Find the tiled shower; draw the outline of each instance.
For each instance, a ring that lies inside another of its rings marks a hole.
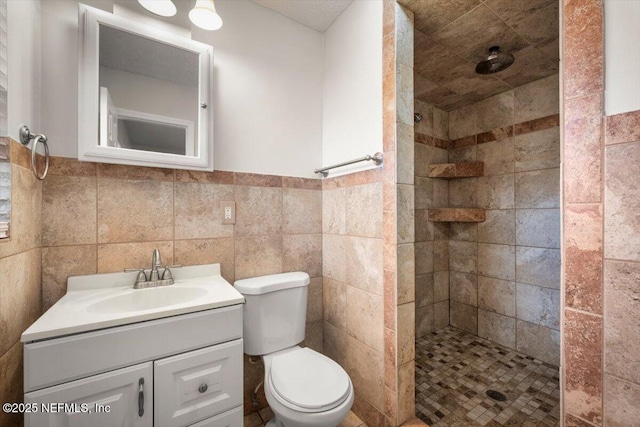
[[[447,113],[416,99],[415,111],[424,117],[416,126],[415,147],[416,267],[416,334],[417,338],[449,325],[553,364],[559,365],[560,269],[560,250],[559,173],[560,143],[558,108],[558,75],[553,75]],[[429,164],[482,162],[484,169],[483,176],[447,179],[429,177]],[[429,208],[480,208],[485,210],[486,220],[482,222],[433,222],[428,219]]]
[[[461,336],[443,329],[451,327],[499,345],[504,351],[515,350],[513,354],[543,363],[551,370],[550,390],[558,391],[557,368],[560,361],[560,174],[559,76],[555,74],[448,112],[416,99],[414,109],[423,118],[415,124],[414,167],[416,254],[416,338],[418,342],[441,341],[443,334],[455,341]],[[441,221],[429,217],[429,210],[437,208],[477,208],[484,210],[485,220],[481,222]],[[434,165],[482,163],[480,177],[438,178]],[[421,369],[418,348],[416,357],[418,374]],[[439,351],[437,347],[426,350],[431,354]],[[420,392],[420,378],[415,385]]]

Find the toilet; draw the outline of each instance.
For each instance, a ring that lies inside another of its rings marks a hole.
[[[341,366],[329,358],[311,349],[298,346],[305,338],[305,329],[308,286],[310,282],[308,274],[300,271],[239,280],[234,283],[235,287],[246,299],[243,309],[244,351],[247,355],[262,356],[265,367],[264,389],[267,400],[275,416],[266,426],[270,427],[336,427],[343,421],[353,404],[354,392],[350,378]]]

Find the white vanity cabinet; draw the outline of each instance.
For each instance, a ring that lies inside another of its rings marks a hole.
[[[241,427],[243,422],[243,373],[242,304],[61,337],[25,343],[25,403],[37,403],[39,412],[25,414],[25,427],[82,427],[91,426],[152,427]],[[60,412],[41,412],[51,404],[76,404],[79,411],[91,409],[92,413],[70,412],[71,407],[56,407]]]

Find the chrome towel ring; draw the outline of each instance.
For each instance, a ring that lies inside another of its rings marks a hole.
[[[47,137],[43,134],[33,134],[26,125],[22,125],[19,130],[19,135],[20,141],[23,145],[27,146],[32,139],[34,141],[31,150],[32,153],[31,158],[31,169],[35,176],[39,180],[44,180],[48,172],[50,160],[50,155],[47,141]],[[40,142],[42,144],[45,152],[45,167],[43,173],[39,174],[37,170],[36,159],[37,161],[37,147]]]

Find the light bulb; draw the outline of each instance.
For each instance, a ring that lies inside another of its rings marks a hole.
[[[200,28],[211,31],[216,30],[222,27],[223,23],[221,18],[216,11],[213,0],[197,0],[195,6],[189,13],[189,17],[192,23]]]
[[[153,13],[164,17],[168,17],[173,16],[177,13],[177,9],[174,3],[170,0],[138,0],[139,4],[149,11]]]

